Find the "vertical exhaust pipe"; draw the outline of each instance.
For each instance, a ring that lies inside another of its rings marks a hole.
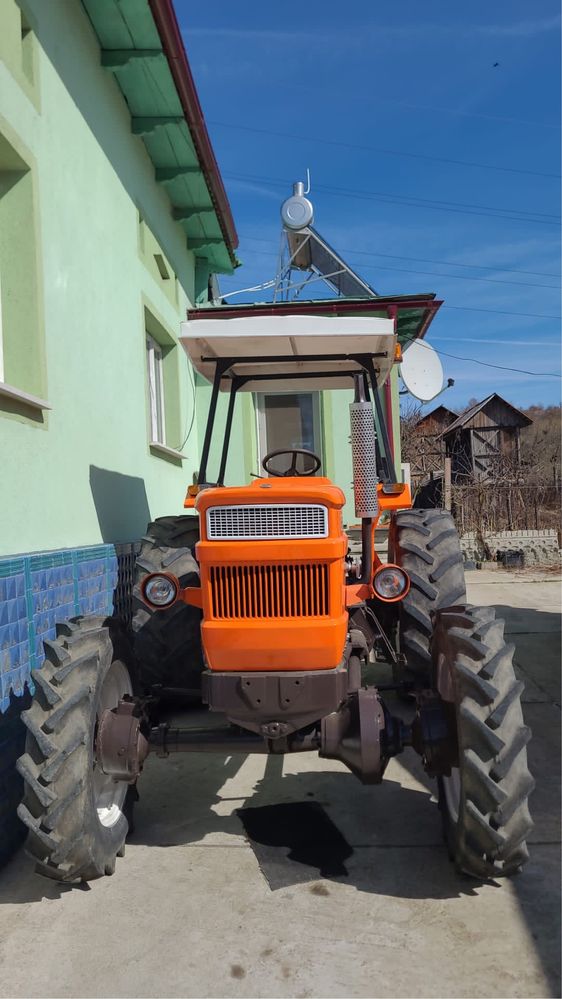
[[[362,520],[362,568],[360,582],[367,583],[371,582],[373,562],[372,541],[372,524],[378,513],[378,497],[377,493],[378,479],[376,464],[376,439],[373,412],[371,404],[366,397],[364,372],[358,372],[354,377],[355,399],[350,405],[350,415],[354,494],[355,500],[355,515]]]

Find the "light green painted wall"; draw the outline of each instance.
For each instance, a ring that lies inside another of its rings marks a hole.
[[[183,449],[188,458],[182,464],[149,452],[145,352],[145,307],[154,315],[169,338],[166,373],[171,385],[169,421],[174,430],[173,447],[181,443],[192,413],[193,395],[182,348],[174,345],[182,317],[195,292],[195,259],[186,249],[184,231],[172,220],[167,195],[154,181],[154,170],[140,138],[131,135],[128,109],[111,75],[100,67],[99,45],[79,0],[21,0],[27,20],[34,32],[33,85],[22,68],[31,55],[19,51],[19,9],[14,0],[2,0],[0,7],[0,128],[28,166],[35,207],[34,234],[43,328],[37,322],[41,378],[27,385],[24,371],[19,387],[47,398],[53,411],[42,414],[0,398],[0,443],[4,473],[0,479],[0,555],[138,538],[151,517],[182,511],[183,496],[199,460],[196,428]],[[164,283],[155,267],[152,241],[159,245],[179,282]],[[26,272],[20,273],[17,294],[26,289]],[[139,227],[139,212],[144,222],[144,252]]]
[[[352,482],[353,478],[350,437],[349,403],[353,401],[353,390],[340,390],[323,392],[324,429],[325,439],[325,472],[345,493],[347,501],[343,513],[344,524],[348,525],[356,523]]]
[[[239,392],[236,401],[225,478],[225,485],[240,485],[250,481],[251,474],[259,474],[257,451],[256,421],[253,397],[251,393]],[[220,465],[229,394],[220,392],[213,438],[207,470],[207,480],[215,481]],[[196,381],[197,397],[197,433],[199,444],[199,453],[201,453],[212,391],[211,385],[199,376]]]
[[[139,538],[150,518],[183,511],[185,488],[197,471],[211,387],[197,380],[197,413],[186,442],[195,403],[189,364],[176,339],[187,305],[204,302],[209,270],[186,249],[184,232],[172,219],[165,191],[154,182],[154,170],[140,138],[131,135],[128,109],[112,77],[99,66],[99,45],[79,0],[20,0],[35,37],[27,35],[21,48],[20,7],[12,0],[2,0],[0,7],[0,131],[25,163],[26,200],[34,205],[32,225],[34,266],[9,279],[17,294],[27,294],[35,309],[32,334],[33,356],[14,345],[21,358],[12,370],[20,388],[47,398],[53,411],[41,413],[0,398],[0,445],[6,474],[0,479],[0,555]],[[327,392],[323,394],[325,472],[347,492],[346,523],[354,523],[348,405],[352,392]],[[188,459],[182,463],[159,456],[150,450],[145,355],[145,329],[165,347],[167,444],[182,448]],[[242,392],[237,401],[225,484],[246,483],[258,471],[256,421],[253,396]],[[217,433],[208,474],[217,469],[222,433]],[[169,278],[163,281],[154,253],[161,253]],[[217,426],[221,427],[228,398],[222,395]]]

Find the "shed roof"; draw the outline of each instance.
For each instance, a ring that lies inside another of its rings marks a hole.
[[[156,181],[165,185],[175,218],[186,232],[188,248],[197,256],[206,258],[212,270],[221,273],[231,273],[238,263],[235,256],[238,239],[229,203],[211,144],[173,6],[172,0],[81,0],[100,43],[102,65],[112,72],[130,110],[132,131],[141,137],[156,169]]]
[[[457,419],[458,414],[443,405],[439,405],[427,413],[418,420],[416,427],[418,427],[431,418],[435,419],[438,414],[451,417],[451,422]]]
[[[448,426],[441,436],[445,437],[456,430],[466,426],[474,416],[482,410],[494,399],[501,404],[516,414],[519,418],[519,426],[529,426],[533,421],[519,410],[496,393],[493,393],[475,405],[459,416],[450,426]]]

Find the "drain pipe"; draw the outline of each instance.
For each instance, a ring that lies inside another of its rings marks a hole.
[[[372,535],[373,521],[378,515],[378,497],[377,493],[378,479],[376,464],[376,437],[372,405],[367,400],[365,388],[365,376],[363,372],[359,372],[354,375],[355,398],[350,407],[351,439],[353,471],[353,484],[355,500],[355,515],[362,520],[362,558],[360,583],[371,584],[373,565],[373,539]]]

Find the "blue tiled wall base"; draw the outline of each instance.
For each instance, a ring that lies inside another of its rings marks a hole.
[[[9,705],[11,692],[18,697],[24,694],[26,682],[33,693],[31,670],[41,665],[43,658],[43,640],[55,638],[55,624],[78,614],[112,614],[118,574],[118,552],[113,544],[76,549],[72,549],[0,559],[0,712],[6,711]]]
[[[23,783],[16,769],[16,760],[24,752],[26,729],[20,717],[20,712],[30,706],[33,689],[30,670],[41,665],[43,658],[42,641],[47,638],[55,638],[55,624],[78,614],[114,614],[129,625],[132,617],[132,592],[135,556],[139,547],[135,542],[17,556],[0,560],[0,868],[25,838],[25,828],[18,818],[16,810],[22,794]]]

